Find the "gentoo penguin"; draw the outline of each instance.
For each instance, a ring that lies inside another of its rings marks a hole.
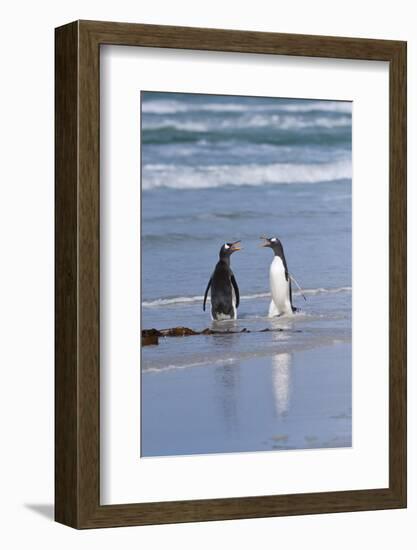
[[[272,317],[285,314],[293,314],[296,310],[292,303],[292,297],[291,278],[289,274],[282,244],[280,240],[275,237],[269,238],[265,237],[261,237],[265,241],[259,246],[272,248],[275,255],[270,267],[270,285],[272,298],[269,309],[269,317]]]
[[[204,296],[203,309],[205,312],[206,299],[211,286],[211,314],[212,320],[221,320],[236,319],[237,315],[237,309],[239,305],[239,289],[235,278],[230,266],[230,258],[232,253],[241,249],[239,245],[240,241],[230,243],[226,243],[221,247],[219,255],[219,260],[208,283]]]

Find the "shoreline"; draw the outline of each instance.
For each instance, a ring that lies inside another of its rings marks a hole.
[[[332,337],[327,340],[295,343],[291,341],[275,342],[278,346],[272,349],[243,352],[237,353],[230,352],[229,354],[222,352],[217,355],[214,354],[201,361],[196,360],[187,362],[165,364],[161,362],[146,365],[146,361],[142,359],[141,372],[143,376],[149,373],[161,373],[167,370],[192,368],[202,366],[207,367],[246,361],[251,361],[259,359],[264,359],[282,353],[301,353],[311,351],[325,347],[325,348],[340,345],[351,345],[351,337],[349,333],[349,336],[342,336],[336,340]],[[160,347],[163,348],[165,344],[170,347],[170,343],[167,336],[160,339]],[[179,345],[184,343],[180,338],[180,341],[174,343]],[[199,356],[198,351],[193,358],[197,360]],[[169,355],[169,350],[167,350],[165,355]],[[147,351],[152,352],[148,346]],[[281,332],[286,332],[284,328]],[[248,334],[257,334],[253,333],[248,332]],[[242,333],[234,333],[239,335]],[[164,353],[164,361],[166,362]],[[215,336],[222,336],[216,334]]]

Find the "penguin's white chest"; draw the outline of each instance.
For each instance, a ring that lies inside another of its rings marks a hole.
[[[275,256],[270,267],[270,285],[272,300],[269,315],[271,316],[292,313],[289,288],[289,280],[286,280],[284,264],[279,256]]]

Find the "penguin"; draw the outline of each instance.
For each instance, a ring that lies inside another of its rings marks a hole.
[[[291,277],[289,273],[282,244],[280,240],[275,237],[269,238],[265,237],[261,237],[265,241],[259,246],[272,248],[275,255],[270,267],[270,281],[271,295],[272,299],[270,304],[268,316],[271,317],[283,315],[293,314],[296,310],[292,303],[292,296]]]
[[[230,243],[225,243],[221,248],[219,254],[219,260],[208,283],[204,296],[203,311],[205,311],[206,301],[209,290],[211,286],[211,314],[212,320],[228,320],[237,318],[237,310],[240,301],[239,290],[236,280],[230,266],[230,258],[233,252],[241,250],[240,241]]]

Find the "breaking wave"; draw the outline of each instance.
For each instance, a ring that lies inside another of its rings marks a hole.
[[[347,116],[335,117],[320,117],[307,119],[302,117],[274,114],[258,114],[247,115],[234,119],[224,119],[220,121],[216,119],[211,119],[203,121],[185,120],[178,120],[167,118],[156,121],[142,122],[142,128],[145,132],[149,130],[165,130],[170,129],[179,130],[187,132],[209,132],[213,130],[230,129],[255,128],[268,127],[283,130],[294,130],[308,128],[328,128],[351,127],[351,117]]]
[[[148,114],[174,114],[190,112],[232,112],[230,113],[253,111],[272,111],[297,113],[316,112],[318,111],[350,114],[352,111],[352,103],[347,101],[311,101],[304,104],[286,103],[263,103],[259,105],[251,103],[198,103],[184,102],[177,100],[145,100],[142,104],[142,112]]]
[[[148,164],[143,167],[142,182],[142,191],[150,190],[158,188],[189,189],[215,188],[230,185],[238,186],[243,185],[253,186],[267,184],[314,183],[347,179],[352,178],[352,165],[349,159],[328,163],[306,164],[276,163],[264,165],[251,164],[241,165],[217,165],[193,167],[183,165],[179,166],[163,164]]]

